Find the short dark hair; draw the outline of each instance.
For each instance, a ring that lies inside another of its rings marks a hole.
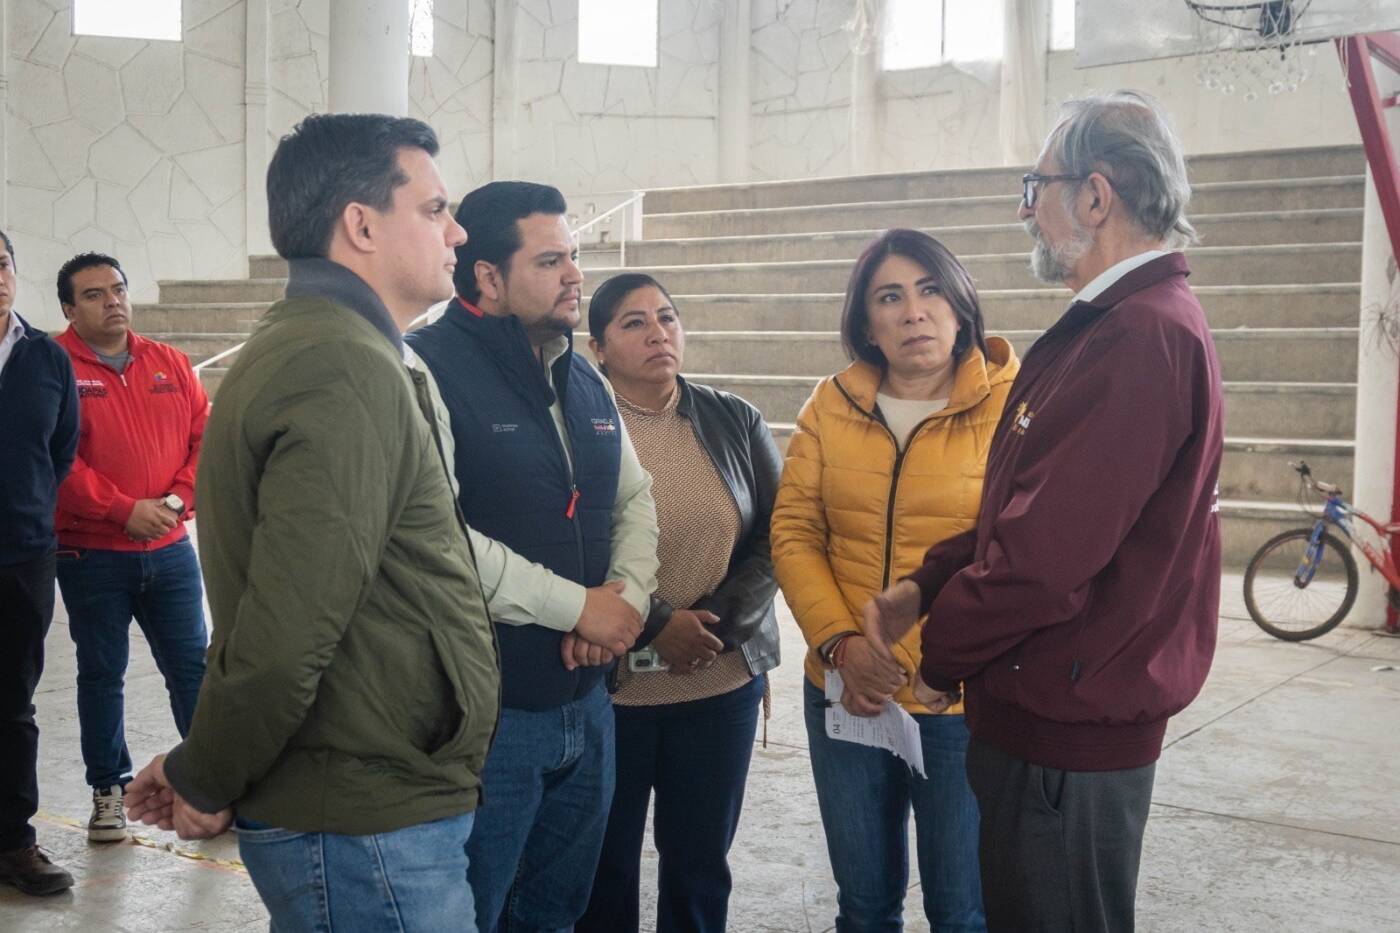
[[[866,294],[877,268],[888,256],[899,255],[912,260],[936,278],[960,325],[952,353],[957,362],[970,347],[976,346],[985,356],[987,349],[979,300],[969,273],[946,246],[929,235],[917,230],[896,228],[887,231],[870,244],[856,262],[849,283],[840,325],[843,346],[850,360],[860,359],[882,368],[888,364],[883,352],[868,340],[869,322]]]
[[[0,240],[3,240],[4,246],[10,257],[12,267],[17,269],[17,262],[15,257],[15,253],[10,237],[2,230],[0,230]]]
[[[667,289],[653,277],[644,273],[620,273],[608,279],[595,289],[590,299],[588,315],[589,335],[601,345],[605,343],[603,333],[616,315],[625,297],[636,289],[650,286],[658,289],[673,307],[675,303]]]
[[[561,192],[552,186],[522,181],[495,181],[474,189],[462,198],[456,213],[456,221],[467,233],[467,241],[456,248],[457,263],[454,273],[454,285],[458,294],[466,301],[476,303],[480,297],[480,290],[476,280],[475,265],[480,260],[496,265],[505,276],[510,259],[522,244],[518,221],[536,213],[562,215],[567,212],[567,203]]]
[[[380,114],[314,114],[306,118],[280,141],[268,167],[266,188],[271,239],[278,254],[287,259],[326,257],[336,223],[349,203],[361,203],[381,212],[391,208],[394,190],[409,180],[397,164],[399,149],[418,148],[435,157],[440,147],[434,131],[423,121]]]
[[[116,259],[108,255],[96,252],[84,252],[73,257],[63,264],[57,275],[57,294],[61,305],[75,305],[75,297],[73,287],[73,277],[79,272],[100,266],[108,266],[119,272],[122,278],[123,284],[128,284],[127,275]]]

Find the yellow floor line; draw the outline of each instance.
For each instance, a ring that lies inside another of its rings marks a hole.
[[[240,860],[218,858],[195,851],[182,848],[171,842],[165,842],[142,836],[128,831],[128,841],[132,844],[155,850],[164,851],[188,860],[205,863],[211,866],[235,871],[246,874],[246,868]],[[74,819],[41,810],[35,817],[41,821],[85,833],[87,829],[86,824]]]

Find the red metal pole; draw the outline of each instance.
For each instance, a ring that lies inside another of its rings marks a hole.
[[[1392,32],[1337,38],[1337,46],[1345,72],[1358,126],[1394,255],[1400,258],[1400,170],[1385,121],[1382,102],[1371,64],[1373,54],[1394,70],[1400,73],[1400,38]],[[1400,398],[1397,398],[1397,434],[1394,454],[1395,470],[1392,495],[1391,524],[1400,523]],[[1400,618],[1395,607],[1388,604],[1385,628],[1392,633],[1400,631]],[[1389,542],[1393,554],[1400,554],[1400,533],[1393,533]]]

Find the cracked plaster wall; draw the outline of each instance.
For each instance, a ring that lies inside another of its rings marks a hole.
[[[838,175],[853,172],[850,138],[853,54],[847,30],[855,0],[752,0],[751,175],[755,180]],[[1295,92],[1246,103],[1238,92],[1232,98],[1199,87],[1191,60],[1176,59],[1076,70],[1072,52],[1054,52],[1049,55],[1046,109],[1052,115],[1061,100],[1080,94],[1132,86],[1159,95],[1171,113],[1184,146],[1190,154],[1360,142],[1336,57],[1324,46],[1316,55],[1312,76]],[[941,67],[882,73],[878,83],[880,136],[873,170],[886,172],[980,166],[999,163],[999,66],[992,65]]]
[[[14,240],[21,283],[17,308],[40,326],[55,330],[64,325],[52,284],[59,265],[78,252],[96,249],[116,256],[127,270],[135,301],[155,300],[157,279],[245,275],[244,116],[244,0],[183,0],[183,43],[71,36],[71,9],[67,0],[5,0],[8,62],[7,189],[8,232]]]
[[[553,183],[567,193],[585,194],[657,186],[709,183],[718,180],[717,114],[720,0],[664,0],[660,5],[660,40],[658,68],[610,67],[576,62],[578,0],[519,0],[516,25],[517,77],[513,139],[506,141],[516,176]]]

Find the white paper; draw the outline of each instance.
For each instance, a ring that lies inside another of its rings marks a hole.
[[[886,701],[881,713],[874,717],[860,717],[851,714],[839,703],[845,686],[838,671],[827,671],[825,677],[825,697],[828,702],[825,719],[826,733],[829,738],[887,750],[903,760],[922,777],[926,777],[920,728],[913,717],[893,701]]]

